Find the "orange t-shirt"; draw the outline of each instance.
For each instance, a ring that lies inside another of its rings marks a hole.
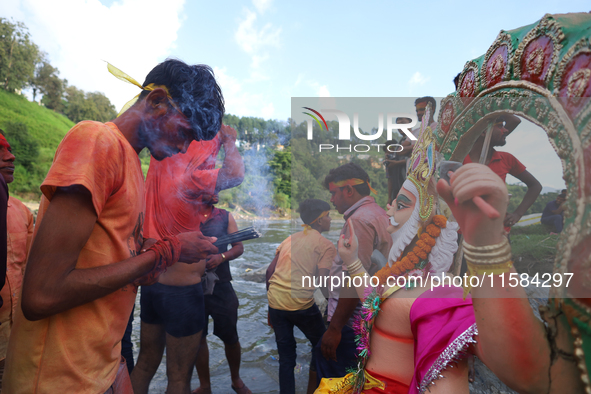
[[[8,348],[3,385],[3,393],[60,393],[95,394],[104,393],[114,382],[121,356],[121,342],[136,296],[136,287],[130,284],[99,299],[38,321],[29,321],[23,316],[21,306],[18,307]],[[81,251],[76,265],[77,269],[105,266],[135,256],[141,247],[144,210],[144,180],[138,155],[114,124],[84,121],[72,128],[59,145],[51,168],[41,187],[42,195],[38,218],[40,224],[57,187],[82,185],[91,192],[97,219],[90,237]]]
[[[187,231],[199,231],[201,216],[197,214],[201,207],[201,197],[203,193],[214,193],[219,169],[215,169],[215,161],[221,146],[219,133],[212,141],[193,141],[185,154],[180,154],[158,161],[152,157],[146,179],[146,210],[145,233],[146,238],[160,239]]]
[[[279,255],[274,273],[269,280],[269,289],[267,293],[269,306],[274,309],[292,311],[308,309],[314,304],[313,296],[315,289],[313,285],[313,278],[317,273],[317,269],[330,269],[337,252],[333,244],[316,230],[310,230],[297,232],[283,241],[277,249]]]
[[[8,201],[7,218],[7,269],[5,286],[0,290],[0,295],[4,301],[3,305],[0,309],[0,360],[5,358],[14,317],[17,307],[17,301],[20,295],[20,291],[28,252],[33,233],[34,223],[34,219],[33,215],[27,207],[20,201],[14,197],[10,197]]]

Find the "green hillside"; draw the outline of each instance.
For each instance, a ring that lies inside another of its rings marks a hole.
[[[64,116],[28,100],[22,96],[0,89],[0,128],[6,131],[8,140],[13,146],[13,152],[17,157],[16,161],[15,180],[10,186],[11,194],[17,194],[29,199],[34,199],[40,196],[39,186],[48,170],[51,164],[56,148],[69,129],[75,124]],[[28,133],[26,140],[38,148],[38,152],[31,154],[32,163],[24,166],[22,161],[30,158],[25,158],[18,146],[19,141],[15,141],[17,135],[21,136]]]

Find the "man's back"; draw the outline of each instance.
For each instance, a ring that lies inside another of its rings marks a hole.
[[[275,270],[269,281],[268,299],[271,308],[289,311],[307,309],[314,303],[313,298],[314,289],[313,279],[319,269],[329,269],[336,255],[336,247],[316,230],[310,229],[293,234],[287,238],[277,249],[279,256]]]

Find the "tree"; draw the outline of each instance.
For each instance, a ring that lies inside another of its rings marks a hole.
[[[65,90],[65,94],[66,98],[64,114],[75,123],[79,122],[83,120],[93,120],[102,122],[106,122],[115,118],[117,114],[115,108],[104,94],[99,92],[86,93],[80,89],[73,86],[68,86]]]
[[[114,105],[110,101],[103,93],[99,92],[90,92],[86,94],[86,99],[91,102],[96,110],[96,112],[92,120],[103,122],[109,121],[113,119],[117,116],[117,112]]]
[[[0,18],[0,81],[6,90],[13,92],[16,90],[24,88],[27,84],[34,76],[35,66],[39,59],[40,53],[37,45],[30,41],[30,35],[25,25],[21,22],[12,23],[7,18]]]
[[[56,82],[59,78],[59,70],[51,65],[46,59],[46,55],[42,52],[39,63],[36,66],[34,76],[29,83],[33,92],[33,102],[36,99],[37,91],[43,95],[54,95],[53,91],[56,87],[63,90],[63,86]],[[60,95],[59,91],[56,95]]]

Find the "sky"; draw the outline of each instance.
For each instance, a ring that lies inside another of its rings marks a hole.
[[[0,16],[24,22],[28,27],[34,40],[70,84],[87,91],[100,91],[106,94],[118,109],[139,92],[137,88],[116,79],[107,72],[106,60],[141,82],[152,67],[168,57],[178,58],[188,63],[203,63],[212,66],[224,93],[228,114],[286,120],[291,116],[290,97],[415,97],[425,96],[444,97],[454,90],[452,79],[468,61],[485,53],[501,29],[509,30],[533,23],[546,13],[587,12],[591,9],[588,1],[514,1],[425,1],[421,3],[405,1],[367,1],[362,5],[357,1],[292,2],[272,0],[230,1],[135,0],[1,0]],[[550,145],[546,142],[545,152],[534,155],[534,162],[526,166],[547,164]],[[558,179],[554,176],[543,185],[561,188],[560,163],[556,157]],[[513,133],[504,149],[509,150],[512,140],[518,145],[525,147],[523,136]],[[539,139],[545,138],[540,130]]]

